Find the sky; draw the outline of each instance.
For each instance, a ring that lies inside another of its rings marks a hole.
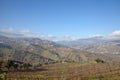
[[[120,0],[0,0],[0,31],[3,32],[11,32],[19,34],[26,34],[30,36],[38,36],[51,38],[51,37],[55,39],[55,37],[67,39],[86,38],[90,36],[99,35],[110,35],[115,33],[120,34]]]

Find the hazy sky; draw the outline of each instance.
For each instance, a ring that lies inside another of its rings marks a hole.
[[[52,36],[52,35],[60,37],[61,36],[66,36],[70,35],[75,37],[84,38],[89,36],[98,34],[103,35],[104,35],[114,32],[112,31],[120,30],[120,0],[0,0],[0,28],[5,29],[10,28],[18,30],[30,31],[33,33],[41,35],[47,35]]]

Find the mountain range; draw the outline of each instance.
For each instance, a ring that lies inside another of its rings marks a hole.
[[[80,39],[75,41],[62,41],[56,42],[45,40],[43,40],[39,38],[29,38],[21,37],[23,38],[17,37],[18,38],[9,37],[1,35],[0,38],[0,60],[15,60],[32,64],[33,65],[43,64],[45,63],[62,62],[89,62],[93,61],[98,58],[100,58],[106,61],[120,61],[120,40],[105,40],[97,38],[84,39]]]
[[[105,39],[101,37],[92,37],[94,38],[80,39],[73,41],[59,41],[58,43],[72,48],[77,49],[83,50],[86,51],[93,53],[104,54],[115,54],[120,55],[120,39]]]

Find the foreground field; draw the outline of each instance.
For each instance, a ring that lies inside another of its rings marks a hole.
[[[7,80],[120,80],[120,64],[118,63],[86,63],[82,64],[78,63],[57,63],[55,64],[51,64],[45,65],[36,69],[32,70],[20,71],[9,72],[6,76]]]

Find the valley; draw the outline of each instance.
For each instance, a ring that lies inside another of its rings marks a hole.
[[[0,0],[0,80],[120,80],[120,0]]]
[[[120,57],[119,53],[120,53],[119,49],[120,47],[118,44],[120,42],[102,41],[92,40],[92,42],[88,40],[84,42],[80,41],[79,44],[75,45],[73,45],[77,43],[76,42],[72,43],[71,41],[71,46],[61,43],[45,40],[43,40],[39,38],[15,38],[3,36],[0,36],[0,66],[0,75],[1,79],[10,80],[119,80],[120,78]],[[109,52],[104,52],[107,50]],[[100,52],[103,50],[103,53]]]

